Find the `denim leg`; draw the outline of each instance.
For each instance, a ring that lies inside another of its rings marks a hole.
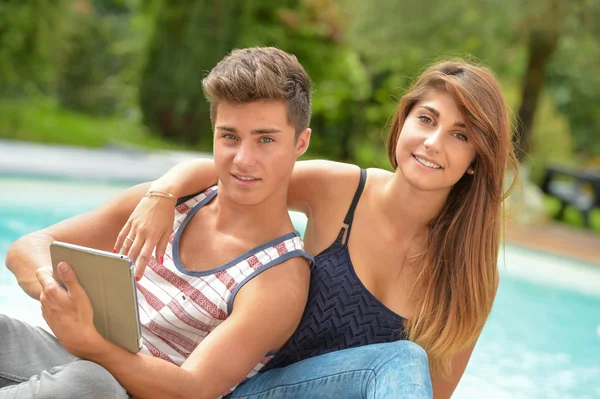
[[[101,398],[120,399],[128,399],[129,395],[113,376],[101,366],[95,363],[83,360],[77,360],[67,365],[57,367],[49,371],[43,371],[37,375],[32,376],[29,381],[16,385],[0,388],[0,399],[97,399]]]
[[[41,328],[36,328],[17,320],[8,317],[0,314],[0,399],[47,399],[96,398],[129,398],[125,391],[109,372],[96,363],[80,360],[68,353],[54,337]]]
[[[421,347],[409,341],[399,341],[390,343],[370,345],[333,352],[305,360],[280,369],[273,369],[253,377],[236,388],[229,398],[268,399],[290,398],[301,399],[326,399],[333,398],[356,399],[419,399],[432,398],[432,390],[427,355]]]
[[[38,374],[44,370],[49,370],[72,362],[78,359],[65,350],[56,338],[40,327],[34,327],[0,313],[0,388],[26,381],[33,375]]]

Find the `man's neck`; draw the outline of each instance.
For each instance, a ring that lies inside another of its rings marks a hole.
[[[290,219],[287,207],[287,187],[277,191],[260,203],[253,205],[245,205],[236,203],[220,185],[219,193],[215,199],[214,210],[216,230],[223,233],[234,235],[240,235],[242,231],[255,236],[264,236],[269,237],[283,234],[293,230],[293,226]]]

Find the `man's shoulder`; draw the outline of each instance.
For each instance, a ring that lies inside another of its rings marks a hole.
[[[176,205],[179,206],[192,202],[196,203],[201,201],[205,198],[209,197],[212,195],[216,195],[218,187],[216,184],[196,193],[191,194],[177,199]]]

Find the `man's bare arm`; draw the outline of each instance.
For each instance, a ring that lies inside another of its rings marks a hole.
[[[243,286],[236,297],[232,314],[202,341],[180,368],[161,359],[141,354],[133,354],[108,342],[86,345],[90,352],[78,354],[83,358],[96,362],[107,369],[129,393],[140,399],[153,398],[178,398],[211,399],[223,394],[226,390],[242,381],[270,350],[281,347],[289,338],[298,325],[306,303],[309,281],[309,267],[304,259],[294,258],[263,272]]]
[[[120,229],[127,219],[148,188],[149,184],[142,184],[126,190],[122,193],[106,201],[103,205],[89,212],[66,220],[42,230],[27,235],[14,242],[7,251],[6,266],[15,276],[22,289],[31,297],[39,300],[40,286],[36,276],[36,271],[40,268],[51,268],[49,246],[55,240],[62,241],[112,252],[114,242]]]

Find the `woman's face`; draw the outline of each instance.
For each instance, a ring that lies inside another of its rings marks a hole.
[[[396,147],[396,155],[398,163],[398,168],[409,184],[420,190],[429,191],[449,191],[466,173],[474,159],[476,154],[476,150],[467,130],[465,120],[452,96],[446,92],[431,90],[423,99],[416,103],[408,115],[401,130]]]

